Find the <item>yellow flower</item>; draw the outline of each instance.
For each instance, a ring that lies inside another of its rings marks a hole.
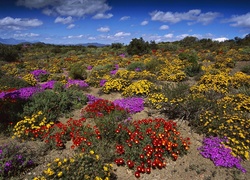
[[[96,159],[99,160],[99,155],[96,155]]]
[[[61,177],[63,173],[62,172],[61,170],[57,175],[59,177]]]
[[[90,154],[93,155],[94,153],[93,149],[92,151],[91,149]]]
[[[108,167],[107,166],[103,166],[104,171],[108,171]]]

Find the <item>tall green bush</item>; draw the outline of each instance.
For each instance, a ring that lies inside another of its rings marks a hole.
[[[150,47],[149,43],[144,41],[143,38],[137,39],[138,38],[134,38],[129,44],[127,48],[127,53],[130,55],[142,55],[150,52]]]

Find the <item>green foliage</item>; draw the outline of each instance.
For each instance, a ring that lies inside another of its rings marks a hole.
[[[24,105],[24,111],[20,116],[22,117],[27,116],[31,116],[29,115],[34,114],[39,111],[42,111],[44,115],[47,119],[47,122],[53,122],[57,121],[58,117],[65,115],[69,113],[74,109],[78,108],[85,104],[86,104],[87,100],[86,96],[81,91],[74,89],[68,88],[70,89],[64,89],[61,84],[57,84],[55,85],[56,87],[52,90],[46,90],[42,92],[36,94],[32,96],[31,101]]]
[[[1,87],[4,87],[5,86],[9,88],[14,88],[18,89],[24,87],[28,87],[29,85],[26,81],[20,78],[16,77],[15,77],[5,75],[1,77],[0,78],[0,83]]]
[[[138,67],[140,71],[146,70],[145,69],[145,64],[142,62],[134,62],[130,63],[127,67],[127,70],[132,71],[136,70]]]
[[[149,53],[150,49],[149,43],[144,41],[143,38],[137,39],[138,38],[134,38],[129,44],[127,48],[127,53],[130,55],[142,55],[148,53]]]
[[[111,46],[112,49],[121,49],[123,46],[123,44],[121,43],[112,43]]]
[[[250,75],[250,65],[246,65],[248,66],[243,66],[245,67],[241,68],[241,72],[245,73],[249,75]]]
[[[164,62],[156,58],[153,58],[145,64],[145,68],[146,70],[151,72],[152,73],[157,73],[160,69],[161,65],[165,64],[164,63]]]
[[[27,149],[30,147],[24,147],[26,146],[22,144],[20,145],[15,144],[17,143],[12,142],[7,145],[0,146],[0,179],[5,179],[9,178],[13,176],[17,176],[19,175],[26,170],[32,168],[36,165],[32,160],[34,152],[28,152],[23,149]]]
[[[0,60],[9,62],[13,62],[17,60],[18,60],[19,56],[19,53],[15,46],[0,45]]]
[[[83,80],[87,78],[87,71],[85,70],[86,68],[79,64],[76,64],[72,65],[69,72],[69,76],[73,79],[81,79]]]
[[[201,72],[201,64],[196,63],[192,63],[192,64],[185,68],[185,72],[188,76],[192,77],[195,76]]]

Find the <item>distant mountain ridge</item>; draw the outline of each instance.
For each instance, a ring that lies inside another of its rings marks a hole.
[[[0,39],[0,44],[13,45],[22,44],[35,43],[39,43],[39,41],[35,41],[29,42],[26,40],[20,40],[12,38],[5,39],[1,38]],[[81,46],[79,45],[84,46],[93,46],[100,47],[109,46],[109,44],[103,44],[95,42],[93,43],[85,43],[69,44],[60,44],[63,45],[77,45]],[[59,43],[58,45],[60,45]]]

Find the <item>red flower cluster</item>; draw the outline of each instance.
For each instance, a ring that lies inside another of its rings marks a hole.
[[[165,157],[170,157],[174,160],[177,160],[178,156],[183,155],[189,148],[189,138],[183,139],[180,135],[176,128],[176,123],[172,121],[167,121],[161,118],[157,119],[145,119],[133,122],[131,126],[125,125],[123,126],[120,124],[116,133],[121,136],[119,139],[122,139],[122,137],[129,137],[120,142],[120,144],[116,145],[116,152],[119,158],[114,161],[118,165],[122,165],[124,164],[119,162],[123,162],[127,161],[127,165],[130,169],[134,169],[136,163],[136,169],[135,176],[140,178],[140,173],[151,173],[151,168],[155,169],[156,168],[160,169],[166,167],[166,161]]]

